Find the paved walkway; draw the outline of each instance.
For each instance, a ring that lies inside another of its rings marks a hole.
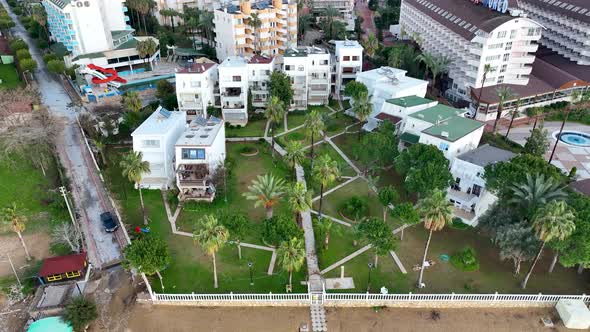
[[[319,273],[324,274],[340,266],[348,261],[349,261],[363,253],[372,248],[372,244],[369,244],[349,255],[329,266]]]
[[[363,36],[367,36],[369,34],[376,34],[376,29],[374,21],[374,12],[368,8],[368,0],[357,0],[356,3],[356,11],[357,15],[363,18],[362,26]]]
[[[352,227],[352,224],[351,224],[347,222],[331,216],[323,214],[322,217],[323,218],[327,218],[337,223],[347,227]],[[318,211],[312,210],[310,212],[316,215],[319,215]]]
[[[354,177],[353,177],[339,185],[323,193],[323,195],[324,197],[341,188],[354,181],[360,177],[358,176]],[[320,199],[321,196],[319,195],[314,198],[312,198],[313,203],[314,202]]]
[[[400,270],[403,274],[407,274],[407,272],[405,268],[401,262],[399,258],[394,251],[390,251],[390,254],[396,264]]]

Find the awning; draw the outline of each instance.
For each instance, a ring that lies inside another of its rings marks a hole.
[[[400,136],[400,140],[407,143],[414,144],[418,143],[419,139],[419,136],[406,132]]]

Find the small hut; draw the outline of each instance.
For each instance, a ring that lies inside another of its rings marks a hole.
[[[83,253],[60,256],[48,258],[44,260],[38,277],[45,282],[55,282],[83,277],[86,273],[87,261],[87,254],[83,252]]]

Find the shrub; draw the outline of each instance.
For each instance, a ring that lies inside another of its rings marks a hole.
[[[65,69],[65,65],[64,61],[58,60],[52,60],[47,63],[47,68],[49,72],[55,73],[59,74],[64,72],[66,68]]]
[[[58,58],[54,53],[51,53],[43,55],[43,59],[44,63],[47,63],[51,61],[52,60],[58,60]]]
[[[249,145],[248,145],[241,147],[240,152],[243,153],[247,154],[254,153],[256,150],[257,149],[253,147]]]
[[[19,50],[23,49],[27,49],[28,51],[28,46],[25,41],[24,41],[21,39],[16,39],[12,41],[9,44],[10,49],[14,52],[16,52]]]
[[[37,45],[40,49],[44,50],[49,48],[49,43],[47,41],[43,40],[39,40],[37,41]]]
[[[261,233],[263,242],[273,245],[277,245],[283,241],[287,241],[294,237],[302,237],[302,230],[297,226],[295,222],[291,217],[283,216],[274,216],[269,219],[265,219],[262,224],[262,233]]]
[[[93,301],[82,297],[75,298],[66,306],[64,316],[64,320],[69,323],[72,327],[74,331],[83,331],[88,324],[95,320],[98,316],[96,305]]]
[[[367,200],[358,196],[354,196],[349,199],[343,204],[342,209],[343,213],[348,217],[355,219],[353,220],[358,220],[366,214],[368,210],[368,204]]]
[[[475,249],[466,246],[463,250],[456,254],[452,255],[450,261],[453,266],[459,270],[468,272],[471,271],[475,271],[479,270],[479,262],[477,258]]]
[[[26,49],[21,49],[17,51],[16,52],[16,57],[19,61],[24,59],[28,59],[31,58],[30,52]]]
[[[461,218],[455,217],[454,219],[453,217],[452,223],[448,226],[451,228],[458,230],[464,230],[472,228],[473,227],[469,225],[464,223]]]
[[[231,236],[237,238],[238,240],[242,238],[245,234],[248,228],[248,219],[245,215],[238,213],[229,213],[227,212],[220,215],[219,219],[222,225],[226,227],[229,231]]]
[[[21,69],[23,72],[28,71],[32,71],[36,69],[37,68],[37,64],[36,61],[30,58],[25,59],[21,60],[19,64]]]

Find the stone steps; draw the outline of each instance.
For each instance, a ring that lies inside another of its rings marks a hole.
[[[320,304],[312,304],[310,308],[311,319],[312,325],[312,331],[315,332],[326,332],[327,330],[327,324],[325,315],[325,311],[324,307]]]

